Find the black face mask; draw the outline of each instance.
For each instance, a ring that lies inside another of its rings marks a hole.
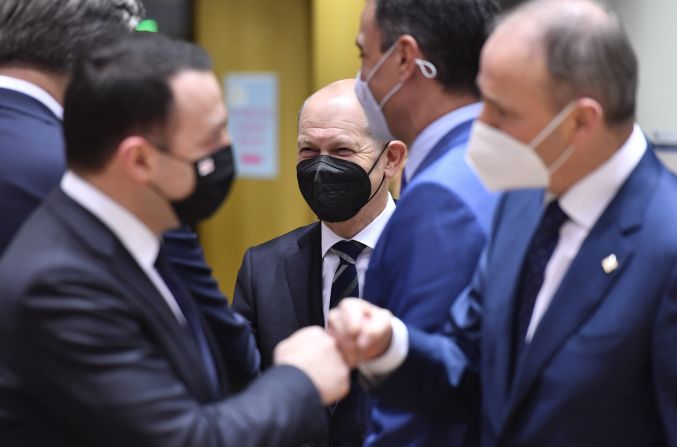
[[[181,223],[192,226],[209,217],[219,208],[226,198],[235,176],[235,165],[231,145],[226,145],[213,153],[209,156],[193,162],[188,161],[168,152],[162,152],[179,161],[193,165],[196,176],[196,183],[195,188],[189,196],[179,201],[170,201],[173,209]]]
[[[386,144],[369,171],[367,172],[358,164],[339,158],[326,155],[322,155],[302,161],[297,166],[297,177],[300,191],[307,203],[320,220],[332,223],[346,221],[353,217],[371,200],[381,187],[385,179],[385,173],[375,193],[371,195],[371,182],[369,176],[378,162],[386,148]]]

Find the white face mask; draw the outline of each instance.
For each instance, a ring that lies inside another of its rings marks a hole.
[[[381,141],[389,141],[395,139],[390,130],[382,110],[386,103],[399,91],[403,84],[403,81],[397,82],[383,98],[380,103],[376,101],[368,85],[380,68],[397,47],[397,40],[382,56],[372,69],[364,80],[361,79],[361,71],[358,71],[356,79],[355,91],[356,95],[364,110],[369,124],[370,133],[377,139]],[[415,61],[424,76],[429,79],[435,78],[437,74],[437,69],[431,62],[417,58]]]
[[[521,142],[510,135],[480,121],[474,123],[468,145],[466,160],[486,187],[492,191],[505,191],[529,188],[547,188],[550,184],[550,178],[573,154],[575,147],[571,145],[566,148],[554,163],[547,167],[535,150],[563,121],[576,104],[572,102],[559,113],[527,144]]]

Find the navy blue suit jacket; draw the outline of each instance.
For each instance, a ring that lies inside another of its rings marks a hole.
[[[659,162],[649,149],[592,229],[573,260],[546,313],[516,366],[512,387],[508,386],[515,289],[527,247],[543,212],[543,192],[531,190],[507,193],[497,208],[493,233],[470,288],[452,305],[448,336],[426,334],[410,326],[410,352],[403,365],[384,382],[377,392],[388,404],[450,418],[460,414],[482,393],[482,444],[486,446],[677,446],[677,238],[673,223],[677,220],[677,180]],[[619,266],[615,271],[605,272],[600,261],[615,253]]]
[[[488,192],[465,161],[466,146],[472,122],[467,120],[449,131],[430,152],[405,188],[394,213],[382,234],[371,258],[365,281],[364,297],[375,304],[389,309],[404,322],[427,332],[440,331],[445,323],[447,312],[452,301],[470,282],[477,261],[486,242],[497,196]],[[448,420],[435,420],[390,409],[376,401],[373,406],[366,446],[396,446],[462,445],[465,439],[469,442],[464,424],[450,425]]]
[[[65,153],[61,122],[48,108],[35,99],[19,92],[0,88],[0,165],[0,216],[0,257],[20,226],[30,214],[41,202],[52,188],[57,185],[65,169]]]
[[[275,346],[298,329],[311,325],[324,326],[324,318],[322,306],[322,275],[321,226],[318,221],[309,225],[299,228],[265,243],[247,250],[238,274],[233,304],[233,308],[251,322],[262,357],[262,364],[265,369],[271,365]],[[364,419],[361,412],[359,387],[355,384],[351,389],[351,393],[330,411],[330,424],[322,442],[318,442],[312,445],[351,446],[361,446],[364,433]]]
[[[25,220],[59,182],[66,168],[64,141],[61,122],[50,110],[37,100],[22,93],[0,88],[0,198],[0,216],[0,256]],[[191,292],[212,326],[221,347],[233,368],[233,380],[236,388],[257,375],[259,368],[259,359],[254,340],[245,321],[229,309],[226,298],[220,291],[205,260],[196,235],[188,227],[165,233],[165,244],[175,269]]]

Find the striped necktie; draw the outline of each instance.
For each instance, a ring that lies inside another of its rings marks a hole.
[[[339,257],[340,261],[334,276],[331,291],[330,308],[335,307],[342,298],[349,296],[357,297],[359,294],[359,290],[357,272],[355,265],[356,260],[365,247],[365,245],[354,240],[348,241],[343,240],[333,245],[332,249]]]

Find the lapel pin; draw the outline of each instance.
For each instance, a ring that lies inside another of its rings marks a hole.
[[[610,274],[611,273],[617,269],[619,265],[616,255],[612,253],[610,255],[603,259],[601,264],[603,269],[606,274]]]

